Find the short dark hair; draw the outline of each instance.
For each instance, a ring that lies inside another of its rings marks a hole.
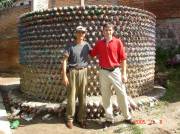
[[[114,29],[114,25],[112,23],[108,22],[103,25],[103,30],[105,28],[109,28],[109,27]]]

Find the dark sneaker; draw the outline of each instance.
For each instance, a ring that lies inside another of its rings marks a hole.
[[[87,128],[87,122],[85,121],[79,121],[78,124],[79,124],[81,128]]]
[[[135,121],[134,121],[131,119],[127,119],[123,121],[128,124],[135,125]]]
[[[110,121],[105,121],[103,124],[103,128],[107,128],[111,126],[112,126],[113,123]]]
[[[140,111],[140,110],[139,106],[131,104],[130,103],[130,107],[134,110],[133,111],[137,110]]]
[[[72,121],[68,121],[67,120],[66,125],[69,129],[72,129],[73,125],[73,122]]]

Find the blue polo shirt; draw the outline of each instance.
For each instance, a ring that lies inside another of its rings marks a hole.
[[[68,56],[68,66],[69,68],[78,67],[86,67],[88,64],[88,55],[91,48],[88,42],[84,41],[83,43],[79,44],[74,44],[76,43],[68,45],[65,49],[64,55],[67,56]]]

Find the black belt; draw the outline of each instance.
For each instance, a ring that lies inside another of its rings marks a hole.
[[[77,70],[81,70],[86,68],[88,67],[69,67],[70,70],[74,69]]]
[[[119,67],[120,66],[114,66],[116,67],[109,68],[105,68],[101,67],[101,69],[106,70],[110,72],[114,71],[115,69]]]

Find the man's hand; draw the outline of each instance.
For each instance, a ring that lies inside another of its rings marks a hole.
[[[63,84],[66,86],[70,85],[69,84],[69,81],[67,76],[64,76],[63,80]]]
[[[122,74],[122,82],[125,83],[127,82],[127,75],[126,74]]]

